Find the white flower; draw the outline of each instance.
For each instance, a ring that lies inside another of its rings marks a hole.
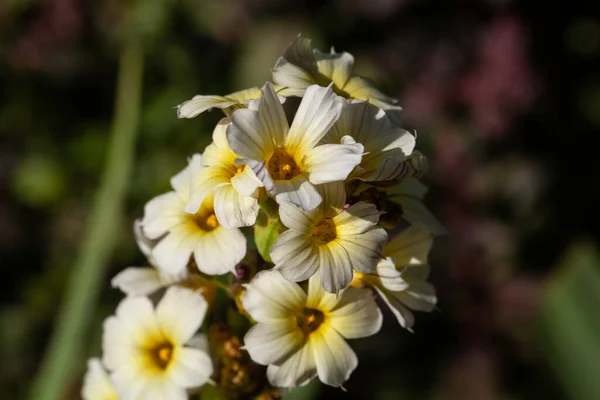
[[[365,181],[386,181],[396,179],[405,172],[404,163],[411,154],[415,145],[415,138],[409,132],[394,125],[384,111],[362,100],[351,100],[346,102],[340,117],[326,136],[322,139],[320,143],[343,143],[343,138],[347,137],[345,143],[352,143],[348,137],[364,146],[364,153],[361,161],[350,176]]]
[[[111,281],[112,287],[120,289],[124,293],[129,296],[138,296],[149,295],[158,290],[171,284],[185,280],[189,276],[186,269],[177,274],[169,274],[158,269],[152,253],[152,249],[156,243],[143,235],[140,219],[134,222],[134,233],[138,246],[144,255],[146,256],[151,267],[128,267],[116,275]]]
[[[279,203],[290,202],[306,210],[312,210],[320,204],[321,198],[314,185],[337,181],[343,181],[360,161],[363,153],[363,146],[359,144],[331,144],[317,145],[339,117],[342,107],[342,99],[335,95],[330,87],[326,88],[315,85],[307,89],[290,128],[282,106],[270,83],[266,83],[262,90],[262,96],[247,109],[236,110],[231,117],[231,124],[227,130],[227,140],[233,151],[245,159],[246,164],[252,168],[267,190]]]
[[[340,96],[368,101],[378,107],[386,111],[394,123],[400,125],[402,107],[395,105],[398,101],[387,96],[377,89],[373,80],[351,74],[354,63],[354,57],[346,52],[336,54],[332,48],[331,53],[324,53],[312,48],[310,38],[297,37],[289,46],[282,57],[278,59],[273,70],[273,81],[278,84],[292,88],[304,89],[315,83],[324,87],[333,84],[333,90]]]
[[[277,271],[262,271],[248,285],[242,300],[245,309],[258,323],[249,330],[244,339],[245,347],[253,360],[261,365],[268,365],[267,376],[270,383],[278,387],[294,387],[305,383],[317,375],[323,383],[337,387],[341,386],[349,377],[358,364],[356,355],[344,340],[369,336],[378,332],[382,323],[382,316],[374,301],[370,291],[350,288],[338,296],[324,292],[316,275],[308,281],[308,294],[302,290],[299,285],[288,281]]]
[[[257,189],[263,185],[250,167],[234,162],[239,158],[229,147],[226,137],[226,131],[229,120],[225,117],[217,125],[213,133],[213,143],[206,148],[202,157],[202,163],[207,167],[201,169],[195,174],[191,184],[191,197],[184,211],[195,214],[206,197],[212,194],[214,198],[214,208],[216,217],[221,226],[229,229],[239,227],[253,225],[258,214]]]
[[[354,281],[351,286],[358,287],[371,286],[384,301],[396,317],[401,326],[410,330],[415,321],[411,310],[430,312],[434,309],[437,302],[435,289],[427,280],[429,273],[429,267],[427,263],[428,256],[433,240],[432,235],[425,229],[413,227],[409,227],[389,242],[382,252],[388,257],[378,263],[376,271],[370,274],[355,273]]]
[[[84,380],[81,393],[83,400],[119,400],[118,396],[110,380],[99,359],[94,358],[89,360],[88,361],[87,366],[88,368]]]
[[[327,292],[336,293],[348,286],[353,278],[353,269],[365,273],[373,272],[378,261],[382,258],[381,251],[387,240],[387,234],[384,229],[377,227],[380,214],[375,205],[363,202],[359,202],[344,210],[346,196],[342,182],[337,182],[320,186],[324,200],[319,208],[309,211],[303,211],[289,203],[281,204],[279,209],[280,221],[290,229],[282,233],[272,247],[270,253],[276,269],[287,279],[294,282],[306,280],[318,271],[320,272],[321,282]]]
[[[183,211],[190,199],[190,184],[194,175],[202,168],[200,155],[194,155],[185,169],[171,179],[171,186],[175,190],[156,197],[146,204],[144,217],[142,221],[143,233],[150,239],[159,241],[152,250],[152,254],[160,270],[172,275],[183,273],[192,255],[201,272],[211,275],[223,274],[234,270],[236,264],[240,262],[246,253],[246,240],[243,234],[237,229],[227,229],[220,225],[216,217],[212,195],[206,197],[197,212],[192,214]]]
[[[103,361],[110,373],[110,378],[120,398],[127,400],[150,399],[172,400],[187,399],[186,389],[200,387],[207,382],[213,371],[212,361],[204,348],[203,338],[194,336],[202,324],[207,308],[207,303],[199,293],[179,287],[170,287],[155,308],[147,297],[127,297],[117,306],[116,315],[110,317],[104,322],[103,345]]]
[[[435,235],[443,235],[447,233],[446,229],[443,226],[431,212],[427,209],[422,200],[427,192],[428,188],[415,178],[411,178],[403,181],[396,185],[391,187],[386,190],[386,195],[388,199],[399,204],[402,209],[402,217],[408,221],[411,225],[424,228]]]

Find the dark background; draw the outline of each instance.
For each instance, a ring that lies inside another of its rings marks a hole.
[[[224,94],[265,83],[278,56],[298,33],[310,37],[321,51],[333,46],[356,56],[355,72],[372,77],[385,92],[401,100],[406,128],[418,131],[417,148],[428,156],[432,167],[426,179],[431,189],[426,201],[450,232],[437,240],[431,257],[432,279],[439,292],[439,312],[418,315],[414,335],[400,328],[388,312],[380,335],[350,342],[359,354],[360,365],[346,385],[347,393],[315,385],[296,395],[304,398],[449,399],[597,399],[600,386],[588,376],[600,377],[600,350],[600,266],[595,251],[598,235],[598,136],[600,124],[600,17],[593,2],[469,1],[363,0],[343,1],[226,0],[221,2],[148,0],[134,10],[136,25],[146,36],[141,120],[136,143],[133,175],[127,190],[125,213],[113,222],[121,233],[107,273],[98,284],[103,288],[85,358],[99,354],[101,322],[113,310],[121,295],[109,287],[109,279],[125,266],[146,264],[131,235],[131,223],[142,214],[144,202],[168,189],[168,178],[183,167],[187,156],[203,150],[220,115],[214,111],[192,120],[177,120],[173,107],[197,94]],[[127,1],[5,0],[0,2],[0,321],[0,398],[20,398],[27,393],[42,358],[89,215],[91,200],[104,167],[107,140],[113,115],[119,46],[124,31],[123,16]],[[73,378],[73,397],[77,399],[79,376]],[[586,370],[587,374],[572,373],[576,366]]]

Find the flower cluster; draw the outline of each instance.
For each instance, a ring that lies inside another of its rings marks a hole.
[[[411,330],[415,321],[411,310],[431,311],[436,305],[435,289],[427,280],[429,271],[427,258],[434,236],[445,231],[422,202],[426,189],[418,180],[427,166],[425,157],[415,151],[415,136],[399,126],[401,109],[369,80],[352,74],[353,58],[349,53],[322,53],[312,48],[309,39],[298,37],[273,68],[273,83],[223,96],[197,96],[177,107],[179,118],[192,118],[211,108],[220,108],[226,116],[214,128],[212,143],[200,154],[192,155],[186,167],[171,179],[172,190],[147,202],[143,218],[135,222],[133,232],[151,267],[129,267],[113,278],[112,284],[127,295],[104,325],[102,359],[91,359],[82,392],[84,399],[185,399],[205,391],[216,391],[226,398],[278,398],[278,389],[299,386],[315,378],[328,385],[340,388],[358,365],[357,356],[345,340],[370,336],[380,331],[383,315],[375,299],[388,306],[402,327]]]

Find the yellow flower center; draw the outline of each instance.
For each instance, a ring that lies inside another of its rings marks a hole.
[[[284,150],[282,149],[277,149],[270,158],[267,163],[267,168],[272,179],[275,180],[289,180],[301,174],[301,171],[293,157]]]
[[[191,223],[199,229],[205,232],[209,232],[217,228],[219,225],[218,221],[212,209],[210,210],[203,209],[201,208],[199,212],[195,214],[187,216]]]
[[[314,309],[304,308],[302,312],[296,317],[297,323],[299,328],[307,335],[317,330],[324,321],[325,317],[321,311]]]
[[[326,244],[336,239],[337,235],[337,231],[336,227],[334,223],[331,219],[325,219],[318,222],[313,229],[312,236],[314,241],[318,244]]]
[[[173,347],[172,343],[168,342],[162,342],[156,346],[150,349],[152,361],[157,368],[161,370],[165,370],[168,366],[172,359],[173,351]]]
[[[234,176],[236,176],[244,172],[244,171],[246,167],[246,165],[240,165],[242,166],[237,166],[236,171]]]

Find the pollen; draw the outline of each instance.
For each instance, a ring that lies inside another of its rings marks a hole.
[[[217,227],[218,226],[218,222],[216,217],[215,214],[211,214],[206,220],[206,225],[209,227],[213,229]]]
[[[314,309],[304,308],[302,312],[298,316],[297,314],[296,320],[299,328],[307,335],[317,330],[325,320],[325,316],[321,311]]]
[[[167,368],[173,357],[173,345],[169,342],[162,342],[150,350],[152,359],[155,367],[160,370],[163,370]]]
[[[272,179],[275,180],[289,180],[301,174],[301,171],[293,157],[284,150],[282,149],[277,149],[270,158],[267,163],[267,168]]]
[[[337,235],[337,230],[334,222],[330,219],[325,219],[318,222],[313,229],[312,234],[313,240],[318,244],[326,244],[336,239]]]

